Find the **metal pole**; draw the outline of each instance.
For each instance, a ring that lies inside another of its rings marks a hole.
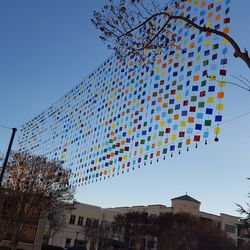
[[[17,128],[12,128],[12,133],[8,147],[5,158],[2,168],[1,174],[0,177],[0,187],[1,187],[4,174],[8,161],[8,160],[12,146],[14,140],[15,134],[17,130]]]

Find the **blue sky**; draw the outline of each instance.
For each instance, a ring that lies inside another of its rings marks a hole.
[[[17,127],[29,120],[47,107],[73,87],[111,54],[98,38],[98,33],[90,22],[92,11],[99,8],[104,4],[103,0],[96,1],[82,0],[45,0],[41,1],[25,0],[0,0],[0,29],[1,33],[0,46],[0,124],[10,127]],[[202,210],[217,214],[221,212],[237,215],[235,203],[245,204],[250,185],[246,178],[250,176],[250,161],[249,157],[250,139],[250,115],[225,123],[222,127],[222,132],[219,143],[212,142],[172,158],[153,166],[148,166],[144,169],[136,170],[133,174],[129,174],[88,186],[77,193],[78,200],[84,202],[106,207],[134,205],[159,204],[170,205],[171,198],[187,193],[202,202]],[[239,43],[241,47],[250,49],[250,35],[249,18],[250,0],[232,0],[231,8],[232,24],[232,35]],[[224,117],[225,121],[250,111],[250,93],[233,86],[227,85],[226,92]],[[231,58],[229,68],[229,75],[243,75],[250,80],[250,73],[246,65],[237,59]],[[5,152],[11,131],[7,129],[0,128],[0,151]]]

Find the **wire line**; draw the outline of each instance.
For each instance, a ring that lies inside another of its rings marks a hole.
[[[5,126],[0,124],[0,127],[3,128],[12,130],[12,128]]]
[[[244,113],[240,115],[236,116],[224,121],[225,122],[221,122],[220,125],[233,121],[248,115],[250,115],[250,111],[245,113]]]

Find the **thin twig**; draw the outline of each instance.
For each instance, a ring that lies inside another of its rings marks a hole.
[[[241,75],[239,76],[242,77],[244,79],[250,84],[250,80],[245,77]]]
[[[249,88],[250,88],[250,85],[249,85],[239,78],[237,76],[231,75],[232,77],[238,80],[243,83],[243,84]]]

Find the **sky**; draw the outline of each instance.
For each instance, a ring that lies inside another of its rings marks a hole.
[[[99,10],[105,2],[104,0],[45,0],[41,1],[27,0],[0,0],[0,125],[11,128],[20,126],[45,109],[77,84],[108,57],[111,53],[98,38],[99,34],[90,22],[93,10]],[[238,215],[235,203],[245,205],[248,200],[247,194],[250,190],[250,182],[245,179],[250,176],[250,160],[249,156],[250,142],[250,93],[234,86],[228,85],[225,90],[225,100],[224,123],[221,127],[222,132],[218,143],[211,141],[207,145],[203,145],[164,161],[116,178],[86,186],[77,192],[76,198],[82,202],[105,207],[159,204],[170,206],[170,199],[187,193],[201,202],[201,210],[214,214],[225,213]],[[231,7],[231,34],[238,42],[241,47],[250,49],[250,35],[249,18],[250,0],[232,0]],[[239,60],[231,56],[228,68],[229,73],[228,80],[235,80],[231,75],[243,75],[250,80],[250,72],[246,65]],[[0,127],[0,151],[5,153],[11,133],[10,129]]]

